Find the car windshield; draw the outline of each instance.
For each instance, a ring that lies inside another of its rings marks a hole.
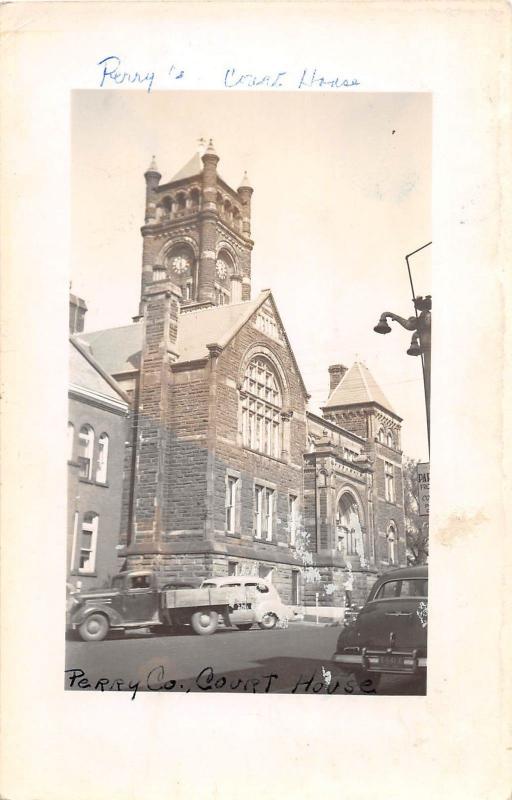
[[[374,599],[405,598],[424,597],[428,597],[428,580],[425,578],[413,578],[415,579],[397,580],[392,580],[388,581],[382,585],[376,594]]]

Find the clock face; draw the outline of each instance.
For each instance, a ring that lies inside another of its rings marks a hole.
[[[216,271],[219,278],[222,279],[226,278],[228,272],[228,268],[226,263],[220,257],[216,262]]]
[[[180,255],[173,258],[171,263],[173,269],[176,273],[181,274],[185,272],[190,266],[189,261],[184,255]]]

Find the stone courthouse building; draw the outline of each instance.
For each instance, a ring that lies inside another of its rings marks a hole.
[[[154,160],[145,175],[146,193],[140,307],[132,325],[80,335],[81,342],[130,398],[132,406],[125,456],[119,554],[127,565],[151,565],[171,575],[202,577],[246,573],[271,578],[286,603],[309,604],[342,605],[348,562],[353,568],[356,598],[365,593],[379,571],[406,562],[399,418],[365,366],[358,362],[349,369],[337,364],[329,368],[330,393],[321,416],[308,412],[308,393],[270,289],[251,296],[251,205],[253,192],[246,175],[236,191],[223,180],[217,170],[219,159],[211,143],[202,155],[197,155],[169,181],[163,183]]]

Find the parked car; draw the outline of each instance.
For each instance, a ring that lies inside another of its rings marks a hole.
[[[428,569],[425,565],[389,571],[380,577],[373,586],[366,602],[355,614],[347,614],[344,628],[339,636],[336,651],[332,657],[334,662],[354,675],[359,684],[370,678],[375,688],[384,674],[414,675],[425,680],[427,665],[428,594]]]
[[[226,577],[210,578],[203,581],[200,588],[217,588],[225,590],[229,599],[229,616],[231,624],[242,630],[248,630],[256,623],[263,629],[268,630],[274,628],[278,622],[287,621],[290,615],[290,610],[283,604],[275,587],[269,581],[253,576],[228,576]]]

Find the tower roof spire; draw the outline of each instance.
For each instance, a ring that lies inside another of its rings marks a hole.
[[[153,173],[154,174],[161,175],[158,168],[155,155],[153,155],[151,161],[151,162],[145,174]]]
[[[240,189],[244,188],[248,188],[252,189],[252,186],[250,181],[248,177],[247,171],[244,171],[243,177],[239,187]]]
[[[217,156],[217,154],[213,144],[213,141],[210,137],[209,141],[208,146],[206,149],[205,154],[208,155],[212,155]]]

